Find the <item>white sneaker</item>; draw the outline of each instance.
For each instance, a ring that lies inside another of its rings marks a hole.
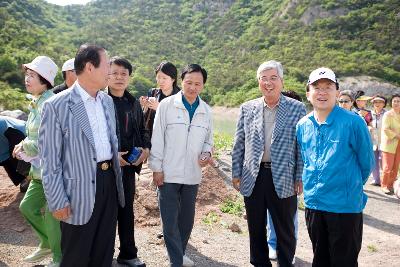
[[[272,249],[269,249],[269,259],[272,260],[276,260],[277,258],[277,254],[276,250]]]
[[[194,263],[188,256],[184,255],[183,256],[183,262],[182,266],[185,267],[190,267],[195,266]]]
[[[42,260],[51,254],[52,254],[52,251],[48,248],[37,248],[34,252],[23,259],[24,262],[33,263],[34,263],[38,262]]]

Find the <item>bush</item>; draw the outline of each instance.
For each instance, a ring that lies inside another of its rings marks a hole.
[[[233,136],[225,133],[214,133],[214,155],[217,156],[222,152],[224,151],[231,150],[233,145]]]
[[[203,223],[209,226],[210,226],[218,222],[220,218],[219,217],[217,213],[213,211],[210,212],[202,219]]]
[[[9,85],[5,83],[0,81],[0,110],[13,110],[18,109],[26,112],[28,107],[29,102],[26,98],[26,94],[22,92],[18,89],[14,89],[9,86]]]
[[[226,213],[238,216],[242,216],[244,211],[244,203],[242,198],[238,196],[234,199],[229,199],[225,200],[223,204],[221,204],[220,209],[223,213]]]

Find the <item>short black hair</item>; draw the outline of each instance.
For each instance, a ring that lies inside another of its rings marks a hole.
[[[205,85],[207,78],[207,71],[199,65],[197,64],[190,64],[186,66],[185,67],[182,71],[181,75],[181,79],[183,80],[186,74],[196,72],[200,72],[202,74],[203,78],[203,82]]]
[[[89,44],[84,44],[82,45],[81,45],[76,54],[74,63],[74,67],[76,74],[76,75],[80,75],[83,71],[85,67],[86,63],[90,62],[96,68],[98,68],[100,64],[101,58],[100,52],[106,51],[104,50],[106,49],[102,47],[97,45]]]
[[[37,73],[41,84],[45,84],[47,88],[48,89],[54,88],[53,87],[49,81],[48,81],[39,74]]]
[[[302,99],[300,95],[296,92],[292,90],[285,90],[287,91],[282,91],[282,94],[285,96],[289,97],[298,101],[302,102]]]
[[[115,56],[110,59],[110,67],[113,64],[124,67],[124,68],[128,70],[129,74],[129,76],[131,75],[133,71],[133,67],[131,63],[126,59],[119,56]]]
[[[177,76],[178,72],[176,67],[173,63],[166,61],[162,61],[156,68],[155,70],[156,76],[159,71],[169,76],[173,79],[174,79],[173,86],[175,88],[177,88]]]
[[[66,79],[66,71],[62,71],[62,75],[64,82]]]
[[[394,98],[397,98],[395,97],[400,98],[400,94],[396,94],[398,93],[394,94],[393,94],[390,99],[390,102],[392,102]]]

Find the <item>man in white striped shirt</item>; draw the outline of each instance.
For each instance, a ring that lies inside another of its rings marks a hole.
[[[61,221],[61,243],[62,255],[61,266],[111,266],[113,257],[117,219],[118,199],[121,206],[124,206],[124,195],[121,174],[118,157],[118,140],[116,134],[115,110],[111,97],[99,90],[107,86],[109,70],[109,59],[104,48],[93,45],[82,45],[75,56],[75,69],[78,79],[72,87],[58,94],[52,99],[44,104],[43,113],[39,136],[39,144],[43,167],[43,184],[49,208],[55,218]]]

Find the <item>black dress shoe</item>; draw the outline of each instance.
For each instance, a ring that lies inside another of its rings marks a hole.
[[[26,179],[25,179],[22,181],[21,182],[19,186],[20,186],[20,192],[25,193],[27,190],[29,186],[30,180]]]
[[[146,267],[146,264],[142,262],[139,258],[129,259],[129,260],[117,258],[117,262],[120,264],[122,264],[126,265],[130,267]]]

